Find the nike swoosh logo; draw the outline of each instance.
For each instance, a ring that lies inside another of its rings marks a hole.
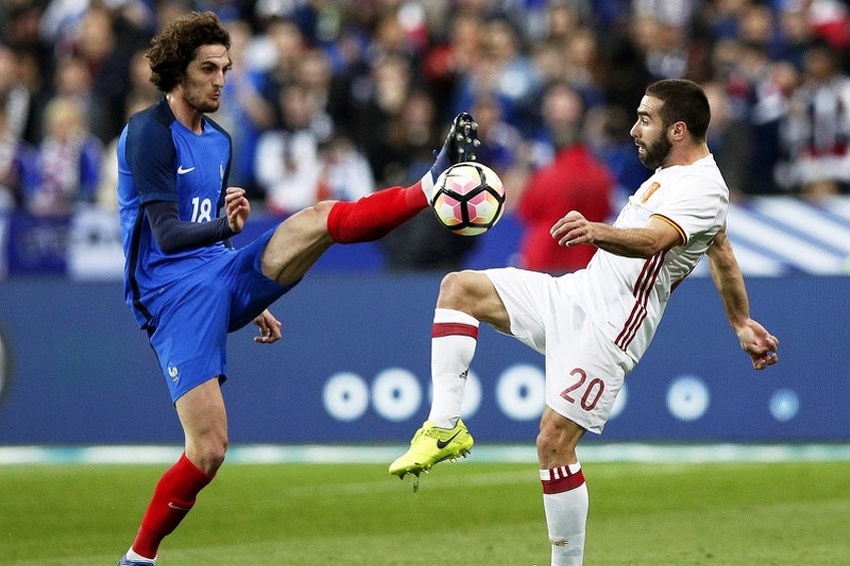
[[[443,441],[438,439],[437,441],[437,445],[438,449],[443,449],[451,443],[460,433],[460,431],[458,431],[458,432],[448,439],[449,440]]]
[[[171,502],[170,501],[167,505],[169,508],[180,511],[185,511],[189,512],[190,508],[182,507],[175,504]]]
[[[177,171],[178,175],[183,175],[192,171],[196,168],[195,167],[185,168],[181,165],[178,169]]]

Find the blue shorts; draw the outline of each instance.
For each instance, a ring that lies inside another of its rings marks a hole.
[[[156,327],[148,330],[150,341],[168,385],[173,402],[192,389],[217,376],[221,383],[226,379],[226,335],[245,326],[294,286],[283,286],[263,274],[261,268],[261,255],[274,230],[272,229],[245,247],[222,255],[177,282],[166,287],[153,306],[156,310]]]

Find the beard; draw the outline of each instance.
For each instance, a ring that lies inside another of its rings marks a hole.
[[[197,110],[203,113],[212,113],[218,110],[220,105],[220,99],[210,99],[206,97],[201,89],[191,90],[187,88],[184,92],[187,102]]]
[[[650,170],[654,170],[663,165],[666,161],[672,148],[672,143],[666,137],[662,137],[650,145],[645,147],[645,152],[642,156],[639,154],[640,161]]]

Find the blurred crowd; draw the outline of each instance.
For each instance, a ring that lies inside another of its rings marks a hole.
[[[230,184],[245,187],[256,207],[274,215],[285,215],[324,198],[354,199],[379,187],[413,183],[429,167],[451,119],[458,111],[469,110],[480,124],[480,160],[499,172],[508,188],[509,206],[526,227],[520,264],[552,272],[572,270],[588,260],[552,245],[547,229],[564,211],[574,207],[601,221],[649,175],[639,162],[629,131],[645,85],[658,78],[687,77],[704,85],[714,112],[709,142],[735,198],[785,193],[813,199],[850,192],[850,7],[840,0],[451,0],[0,0],[0,210],[17,209],[41,216],[66,216],[82,205],[115,209],[115,142],[128,116],[163,96],[151,85],[145,52],[152,37],[176,16],[192,10],[214,10],[231,30],[233,70],[228,74],[223,107],[212,116],[232,134],[234,150]],[[453,266],[474,243],[472,238],[435,238],[431,218],[423,214],[384,241],[391,266]]]

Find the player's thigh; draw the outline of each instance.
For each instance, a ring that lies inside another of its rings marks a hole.
[[[262,257],[268,243],[274,234],[274,230],[270,230],[238,250],[227,260],[218,278],[222,285],[231,290],[230,297],[228,331],[233,332],[248,324],[273,303],[296,285],[283,285],[265,275],[262,270]]]
[[[226,344],[230,291],[215,279],[219,272],[200,274],[174,284],[165,291],[166,298],[158,316],[157,326],[149,331],[150,344],[154,350],[174,402],[187,393],[212,378],[224,379],[226,368]]]
[[[188,439],[214,438],[226,443],[227,425],[225,406],[218,379],[211,379],[189,391],[176,401],[175,406],[180,420]]]
[[[594,433],[601,433],[610,416],[616,397],[623,385],[625,377],[632,369],[634,362],[588,321],[583,311],[577,305],[561,307],[557,319],[548,320],[546,358],[546,405],[569,420]]]
[[[279,224],[269,240],[261,257],[261,263],[263,274],[283,285],[291,285],[299,281],[328,248],[334,243],[327,229],[327,216],[334,203],[329,200],[304,209],[289,217]]]
[[[553,278],[547,274],[514,268],[485,269],[482,273],[489,279],[506,313],[507,321],[504,328],[495,327],[500,331],[510,335],[540,353],[545,353],[547,346],[547,320],[555,315],[556,308],[553,295],[556,291]]]

